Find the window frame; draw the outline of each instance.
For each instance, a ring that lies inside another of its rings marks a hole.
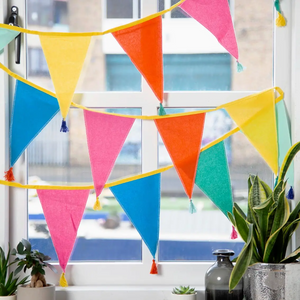
[[[69,263],[66,272],[66,276],[70,285],[83,286],[122,286],[126,285],[147,287],[152,286],[172,286],[186,283],[197,287],[204,286],[204,275],[211,262],[158,262],[159,275],[150,275],[152,256],[143,242],[142,247],[142,262],[101,262]],[[297,97],[300,87],[300,19],[294,16],[300,16],[300,4],[295,1],[281,0],[281,7],[288,22],[286,27],[280,28],[274,26],[274,86],[280,86],[285,93],[285,102],[291,117],[292,137],[294,142],[300,140],[300,130],[296,130],[300,125],[299,115],[300,111],[300,105],[297,101]],[[4,207],[0,212],[0,246],[6,246],[8,241],[14,246],[27,235],[27,190],[10,188],[0,185],[0,194],[5,196],[0,198],[0,205]],[[142,92],[125,92],[124,97],[120,99],[120,93],[112,92],[102,92],[100,99],[82,104],[94,107],[110,107],[123,107],[126,101],[126,107],[137,107],[142,109],[142,115],[157,115],[158,102],[144,79],[142,77]],[[244,91],[232,91],[200,92],[169,92],[168,103],[170,107],[214,107],[246,96],[255,93]],[[0,173],[3,174],[8,168],[9,145],[8,141],[9,131],[9,107],[13,97],[14,79],[0,71],[0,97],[6,101],[0,101]],[[158,143],[157,132],[154,122],[142,121],[142,137],[147,133],[147,138],[142,140],[142,173],[156,169],[158,165],[157,147]],[[14,72],[26,78],[26,36],[22,41],[22,50],[21,65],[15,65],[14,56],[7,53],[13,53],[14,44],[5,48],[4,54],[0,55],[0,61],[6,65]],[[24,23],[25,10],[25,0],[6,0],[0,6],[0,20],[4,23],[7,18],[9,9],[12,5],[18,5],[20,17]],[[14,168],[16,181],[24,183],[27,176],[26,155],[23,155]],[[158,7],[157,1],[141,0],[141,18],[156,12]],[[295,163],[295,187],[296,196],[298,190],[300,175],[300,163],[296,158]],[[47,272],[48,281],[58,284],[61,271],[57,263],[58,274]],[[293,241],[300,241],[300,235],[298,231]],[[184,106],[181,99],[185,99]]]

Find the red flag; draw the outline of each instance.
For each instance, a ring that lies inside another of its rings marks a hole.
[[[186,193],[191,200],[194,185],[201,144],[205,118],[205,113],[199,114],[177,117],[155,119],[155,122],[160,134],[172,160],[177,172],[184,187]]]
[[[155,18],[137,25],[111,33],[115,38],[127,54],[148,83],[149,85],[160,102],[163,102],[163,70],[162,47],[162,23],[161,16]]]

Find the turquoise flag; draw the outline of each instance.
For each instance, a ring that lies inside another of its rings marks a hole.
[[[227,218],[227,211],[232,213],[233,205],[231,183],[226,155],[224,142],[222,141],[215,145],[200,153],[197,170],[196,176],[195,183],[214,203],[225,215]]]
[[[278,163],[279,167],[281,166],[285,156],[288,151],[292,145],[291,138],[290,127],[286,110],[284,100],[280,101],[276,104],[276,120],[277,128],[278,150],[279,156]],[[290,186],[294,186],[294,164],[293,161],[289,168],[285,178],[287,179]]]
[[[160,205],[160,184],[161,176],[160,173],[154,175],[128,182],[116,186],[110,187],[110,189],[121,206],[139,233],[154,258],[156,253],[159,237],[159,227]]]
[[[59,107],[57,99],[29,85],[17,80],[16,85],[11,122],[10,131],[10,166],[12,167],[20,156],[32,141],[42,130],[56,114],[59,110]]]
[[[16,37],[16,36],[21,33],[19,31],[9,30],[8,29],[0,28],[0,51]]]

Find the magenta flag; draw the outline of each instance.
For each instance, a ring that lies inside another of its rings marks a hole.
[[[41,203],[45,217],[51,236],[52,241],[58,257],[60,265],[64,273],[69,259],[75,243],[78,228],[81,221],[90,190],[36,190]]]
[[[122,148],[128,134],[133,124],[135,119],[105,114],[84,110],[84,114],[88,147],[92,173],[96,193],[96,197],[98,197],[107,181],[116,160]]]
[[[231,16],[229,7],[228,0],[185,0],[180,6],[185,12],[196,20],[211,32],[217,39],[222,46],[234,57],[238,60],[238,49],[234,30]]]

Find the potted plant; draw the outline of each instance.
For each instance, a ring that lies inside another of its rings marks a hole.
[[[279,173],[277,182],[273,190],[257,176],[250,175],[248,181],[248,210],[247,215],[244,213],[237,203],[234,203],[233,214],[228,213],[229,218],[238,231],[245,244],[237,259],[230,278],[229,287],[232,291],[244,275],[244,294],[246,300],[253,299],[287,299],[291,300],[295,299],[299,299],[300,289],[298,282],[300,275],[300,264],[296,261],[300,256],[300,246],[286,257],[288,244],[300,221],[300,203],[291,211],[286,195],[286,187],[285,176],[290,165],[296,154],[300,149],[300,141],[290,148],[284,160]]]
[[[13,300],[17,299],[15,294],[17,289],[19,285],[23,285],[27,282],[28,276],[20,280],[12,270],[9,274],[9,268],[13,263],[9,262],[11,252],[10,247],[6,256],[4,251],[0,246],[0,299],[7,300]]]
[[[18,296],[18,300],[37,300],[41,299],[46,300],[55,300],[55,286],[52,284],[47,284],[45,277],[45,268],[48,267],[53,271],[56,272],[55,268],[47,262],[51,259],[50,257],[45,255],[37,250],[32,250],[30,242],[24,239],[17,245],[17,248],[12,250],[12,255],[16,255],[15,261],[18,266],[14,273],[19,273],[22,269],[25,272],[31,269],[31,282],[27,285],[19,286],[17,292]]]
[[[191,288],[190,286],[181,286],[179,287],[175,287],[172,292],[172,299],[183,300],[196,300],[196,297],[197,293],[195,290],[195,288]]]

